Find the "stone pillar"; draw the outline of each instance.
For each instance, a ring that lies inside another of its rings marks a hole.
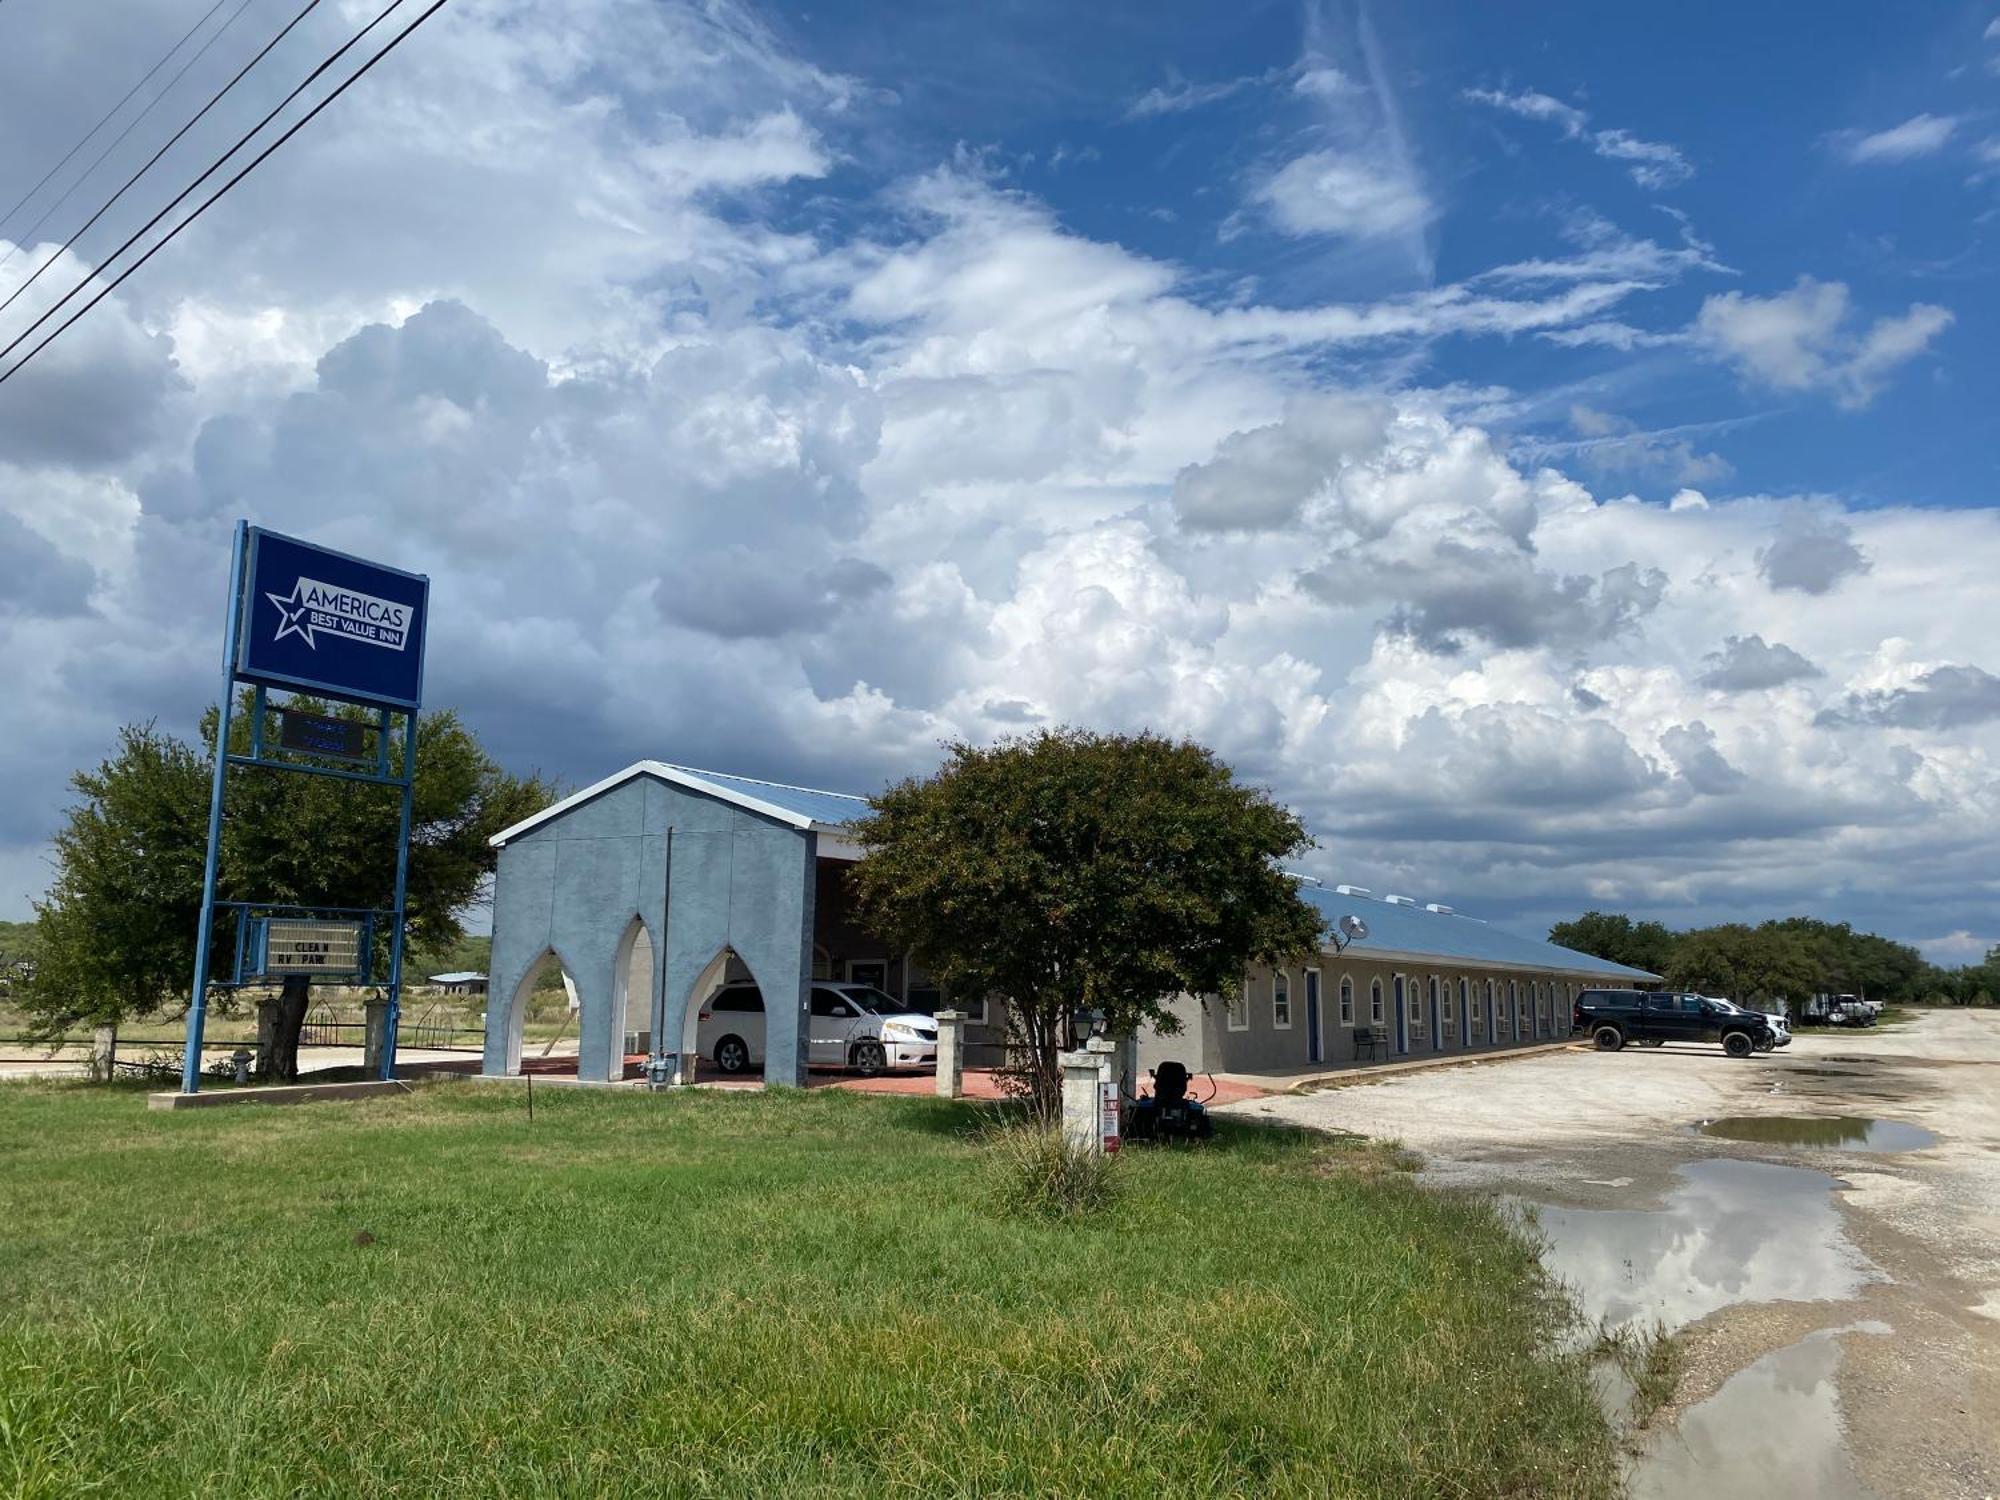
[[[1101,1136],[1098,1118],[1100,1073],[1096,1055],[1090,1051],[1060,1052],[1058,1059],[1062,1075],[1061,1094],[1062,1130],[1065,1143],[1071,1150],[1085,1154],[1098,1154],[1101,1150]]]
[[[378,1077],[387,1051],[388,1002],[386,997],[373,996],[366,1002],[365,1021],[364,1073],[369,1080]]]
[[[279,1006],[278,997],[268,995],[258,1001],[256,1007],[256,1025],[257,1029],[255,1073],[266,1078],[270,1076],[275,1045]]]
[[[937,1025],[936,1093],[941,1097],[955,1099],[962,1097],[962,1078],[966,1012],[955,1010],[943,1010],[934,1014]]]
[[[1111,1080],[1116,1044],[1105,1038],[1090,1037],[1081,1051],[1060,1053],[1058,1059],[1062,1073],[1062,1127],[1066,1146],[1081,1153],[1093,1155],[1104,1154],[1102,1119],[1104,1085]]]
[[[116,1025],[100,1025],[94,1029],[86,1069],[88,1078],[95,1082],[109,1082],[114,1075],[117,1032]]]

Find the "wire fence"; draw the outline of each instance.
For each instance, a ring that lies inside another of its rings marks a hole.
[[[423,1020],[397,1027],[397,1049],[478,1053],[484,1049],[485,1028]],[[16,1034],[0,1036],[0,1063],[44,1063],[53,1060],[69,1061],[61,1054],[88,1051],[92,1040],[89,1036],[66,1036],[58,1040]],[[366,1047],[366,1022],[310,1017],[301,1027],[300,1047]],[[185,1046],[185,1036],[119,1037],[120,1053],[169,1052],[178,1059]],[[203,1053],[230,1053],[240,1048],[256,1051],[258,1043],[256,1036],[217,1036],[211,1033],[204,1036]]]

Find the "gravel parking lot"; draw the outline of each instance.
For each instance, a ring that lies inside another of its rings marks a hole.
[[[1893,1031],[1805,1032],[1785,1052],[1739,1061],[1693,1046],[1599,1054],[1582,1048],[1437,1070],[1228,1106],[1236,1112],[1397,1140],[1421,1155],[1436,1183],[1502,1193],[1543,1209],[1552,1262],[1596,1313],[1642,1306],[1681,1330],[1689,1361],[1677,1396],[1642,1441],[1632,1487],[1637,1494],[1770,1495],[1991,1496],[2000,1492],[2000,1012],[1930,1012]],[[1924,1127],[1937,1138],[1920,1149],[1883,1154],[1834,1121],[1864,1116]],[[1753,1134],[1799,1117],[1819,1143],[1786,1144],[1713,1138],[1696,1127],[1726,1117],[1751,1117]]]

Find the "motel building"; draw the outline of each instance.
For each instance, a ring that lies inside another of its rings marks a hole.
[[[642,760],[494,836],[498,849],[484,1073],[498,1077],[522,1072],[522,1023],[537,983],[556,966],[576,997],[579,1081],[613,1082],[629,1076],[633,1055],[651,1052],[654,1017],[664,1016],[662,1051],[679,1057],[678,1081],[694,1081],[700,1011],[724,984],[753,980],[765,1001],[764,1082],[803,1084],[809,1063],[839,1064],[839,1059],[808,1056],[805,1018],[813,979],[870,984],[922,1013],[950,1007],[967,1013],[967,1066],[996,1066],[1004,1060],[1005,1017],[998,999],[945,995],[909,954],[892,951],[853,920],[845,873],[863,854],[850,829],[868,810],[863,797]],[[1330,935],[1347,915],[1361,918],[1367,934],[1282,969],[1252,968],[1237,995],[1175,998],[1181,1033],[1138,1038],[1142,1066],[1173,1057],[1195,1072],[1294,1072],[1535,1045],[1568,1037],[1573,998],[1585,986],[1654,986],[1659,976],[1526,937],[1410,896],[1301,879],[1301,894],[1324,914]]]

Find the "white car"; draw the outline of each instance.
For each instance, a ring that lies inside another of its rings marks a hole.
[[[850,1067],[867,1076],[898,1067],[935,1066],[938,1028],[933,1017],[909,1010],[882,990],[859,984],[814,981],[811,986],[808,1053],[809,1064],[818,1067]],[[737,1074],[762,1065],[765,1052],[765,1018],[763,998],[754,982],[738,982],[720,988],[698,1012],[697,1041],[698,1053],[724,1073]]]
[[[1788,1017],[1784,1012],[1760,1012],[1720,997],[1704,997],[1730,1009],[1761,1015],[1769,1024],[1773,1033],[1771,1046],[1762,1050],[1776,1050],[1789,1046],[1793,1039]]]

